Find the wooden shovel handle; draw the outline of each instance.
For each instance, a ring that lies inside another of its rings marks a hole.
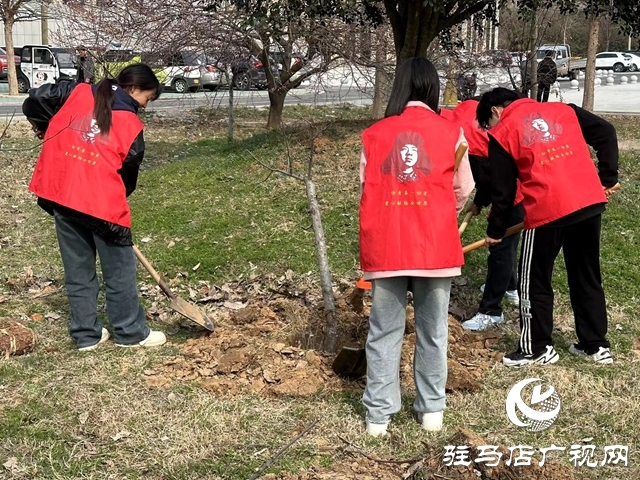
[[[472,251],[480,248],[485,245],[485,239],[482,239],[464,247],[462,252],[465,254]],[[521,231],[524,227],[524,223],[520,223],[507,229],[503,238],[514,234]]]
[[[486,244],[484,238],[483,240],[479,240],[467,246],[463,247],[463,253],[465,254],[472,251],[482,247]],[[524,223],[520,223],[507,229],[503,238],[507,236],[511,235],[520,231],[524,228]],[[617,184],[611,187],[604,190],[607,197],[609,197],[613,193],[617,191],[622,187],[618,182]]]
[[[166,295],[172,300],[176,298],[175,296],[168,286],[149,262],[139,250],[136,245],[131,246],[137,258],[144,267],[150,274]]]
[[[458,172],[457,171],[462,160],[468,148],[468,144],[465,142],[461,142],[456,150],[455,155],[455,161],[454,172]]]
[[[465,216],[459,228],[459,235],[463,235],[462,234],[466,229],[470,221],[473,216],[473,212],[469,211]]]

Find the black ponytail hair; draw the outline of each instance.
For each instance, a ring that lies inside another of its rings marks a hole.
[[[159,98],[161,92],[160,83],[153,71],[148,65],[141,63],[137,63],[125,67],[119,74],[116,79],[105,78],[98,83],[94,101],[94,117],[101,133],[106,134],[110,132],[112,121],[112,108],[115,94],[115,90],[118,86],[129,92],[135,88],[145,91],[155,91],[154,97],[150,100],[153,101]]]
[[[385,113],[385,117],[401,114],[409,101],[419,101],[428,105],[434,112],[438,112],[440,85],[439,77],[436,69],[430,61],[424,58],[415,57],[407,60],[399,67],[395,77],[389,102]]]

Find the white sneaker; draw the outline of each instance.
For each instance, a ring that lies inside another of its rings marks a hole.
[[[82,351],[82,352],[95,350],[100,344],[104,343],[110,338],[110,334],[106,328],[102,328],[102,330],[101,339],[95,344],[90,346],[79,348],[78,347],[78,351]]]
[[[389,423],[370,423],[368,419],[366,421],[366,430],[369,435],[376,437],[381,436],[386,436],[387,430]]]
[[[515,306],[519,306],[519,296],[517,290],[507,290],[505,293],[504,298],[507,302]],[[480,292],[484,293],[485,288],[485,284],[483,284],[480,288]]]
[[[424,413],[418,412],[418,419],[421,424],[423,429],[429,431],[440,431],[443,426],[443,410],[438,412]]]
[[[499,316],[491,316],[487,314],[477,313],[474,317],[462,323],[462,327],[467,330],[476,331],[481,331],[498,324],[504,321],[503,313]]]
[[[160,331],[156,331],[150,330],[149,335],[143,340],[138,343],[129,345],[127,344],[116,344],[117,346],[122,347],[152,347],[164,345],[166,342],[166,337],[164,333]]]
[[[507,290],[505,293],[504,298],[507,302],[514,306],[519,306],[520,302],[519,295],[517,290]]]
[[[597,363],[604,364],[613,364],[613,359],[610,352],[610,349],[605,347],[599,347],[598,351],[592,354],[588,354],[579,344],[574,344],[569,347],[569,352],[576,355],[587,358],[591,359]]]

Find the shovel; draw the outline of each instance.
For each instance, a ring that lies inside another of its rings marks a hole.
[[[485,238],[463,247],[463,253],[465,254],[478,249],[485,246]],[[512,235],[521,231],[524,227],[524,223],[519,223],[507,229],[503,238]],[[606,196],[608,197],[621,188],[620,184],[618,183],[611,187],[604,190]]]
[[[366,353],[364,348],[350,347],[343,347],[332,363],[332,370],[340,377],[350,380],[360,378],[366,374]],[[462,142],[458,147],[455,154],[455,159],[454,172],[457,171],[462,160],[468,149],[468,143]],[[357,288],[367,289],[371,289],[371,283],[362,278],[356,284]],[[460,236],[472,217],[470,211],[465,218],[459,230]]]
[[[214,331],[214,325],[210,318],[194,305],[175,295],[153,267],[134,244],[133,249],[136,257],[157,283],[165,294],[170,300],[170,305],[171,309],[209,330]]]

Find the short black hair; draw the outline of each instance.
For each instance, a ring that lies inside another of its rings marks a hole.
[[[501,87],[496,88],[484,93],[480,99],[476,112],[476,117],[480,126],[484,128],[489,128],[489,120],[492,116],[492,108],[498,106],[505,107],[514,101],[523,98],[528,98],[524,94]]]
[[[385,117],[401,114],[409,101],[419,101],[424,103],[430,107],[434,112],[438,112],[438,108],[440,89],[440,80],[436,69],[430,61],[424,58],[416,57],[407,60],[399,67],[395,77],[390,97],[385,114]]]

